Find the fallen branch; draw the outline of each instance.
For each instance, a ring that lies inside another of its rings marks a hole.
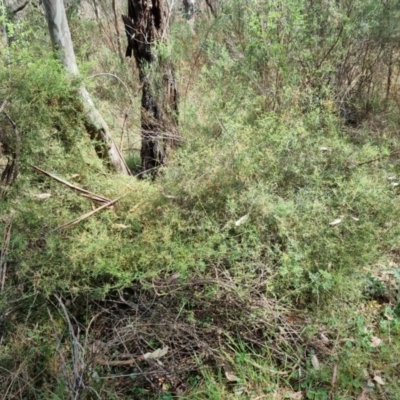
[[[150,352],[142,355],[136,356],[129,355],[131,359],[127,360],[122,360],[110,361],[102,359],[96,361],[98,365],[115,366],[132,365],[136,364],[135,358],[137,361],[152,360],[158,360],[158,359],[163,357],[167,354],[169,349],[167,345],[166,347],[162,348],[160,348],[150,353]]]
[[[72,358],[73,380],[71,376],[69,387],[70,385],[71,397],[72,400],[78,400],[80,396],[81,391],[85,389],[85,385],[83,377],[86,369],[86,366],[84,358],[84,350],[82,346],[79,341],[79,329],[78,331],[78,335],[75,335],[74,328],[69,317],[68,312],[65,306],[60,297],[56,295],[54,297],[56,298],[60,306],[63,313],[68,326]]]
[[[1,291],[3,291],[4,290],[6,274],[7,264],[7,257],[9,249],[10,240],[11,234],[12,220],[11,218],[6,226],[0,256],[0,283]]]
[[[97,365],[106,366],[130,366],[136,364],[136,361],[132,359],[128,360],[114,361],[110,361],[102,359],[99,359],[95,361]]]
[[[109,203],[112,201],[111,200],[102,196],[96,194],[72,184],[69,182],[60,178],[59,178],[52,174],[40,168],[33,165],[31,165],[32,168],[41,173],[67,186],[72,189],[82,193],[82,196],[92,199],[92,200],[97,201],[101,203]]]
[[[0,113],[3,112],[3,111],[7,105],[8,104],[8,100],[6,98],[6,101],[5,99],[0,107]]]
[[[105,204],[77,218],[58,227],[54,230],[59,230],[68,228],[86,219],[100,211],[110,206],[111,206],[121,199],[124,196],[121,196],[116,199]]]

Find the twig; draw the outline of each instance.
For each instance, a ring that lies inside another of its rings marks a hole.
[[[123,150],[123,142],[125,127],[128,117],[128,112],[130,111],[127,111],[124,116],[124,120],[121,132],[121,136],[119,148],[121,149],[121,153]],[[129,143],[129,134],[128,136],[128,145]]]
[[[122,198],[124,196],[121,196],[116,199],[112,201],[110,201],[95,209],[77,218],[58,227],[54,230],[59,230],[67,228],[80,222],[88,218],[98,212],[114,204]]]
[[[333,368],[333,371],[331,383],[331,389],[329,395],[329,399],[334,399],[335,395],[335,388],[337,380],[338,374],[338,364],[336,363]]]
[[[6,100],[8,99],[4,100],[0,107],[0,113],[3,112],[3,111],[7,105],[8,104],[8,100]]]
[[[77,218],[58,227],[53,230],[60,230],[66,228],[67,228],[80,222],[88,218],[98,212],[117,203],[120,199],[130,194],[135,189],[131,189],[133,190],[130,190],[126,193],[111,201],[109,201],[101,206]],[[148,171],[142,171],[144,172],[142,173],[146,172]],[[134,175],[136,176],[140,175],[139,173],[138,175]]]
[[[111,202],[111,200],[102,196],[96,194],[72,184],[67,181],[57,177],[54,175],[40,168],[33,165],[30,166],[37,171],[71,188],[72,189],[77,191],[83,193],[83,196],[102,203],[107,203]]]
[[[66,361],[62,352],[60,349],[61,347],[61,340],[57,334],[56,325],[52,315],[48,307],[47,310],[50,319],[52,323],[55,336],[57,339],[57,345],[56,350],[61,360],[61,365],[64,376],[67,382],[67,384],[71,391],[73,390],[73,385],[71,381],[70,383],[70,378],[66,368]]]
[[[103,360],[101,359],[96,361],[96,364],[104,366],[127,366],[135,364],[135,360],[131,359],[127,360],[121,360],[113,361]]]
[[[165,194],[164,189],[161,189],[161,193],[165,198],[170,199],[177,199],[177,197],[172,195],[169,195]]]
[[[84,346],[86,349],[87,347],[89,335],[89,333],[91,326],[94,322],[104,311],[100,311],[100,312],[93,316],[90,321],[87,327],[86,328],[86,332]]]
[[[104,72],[105,73],[100,73],[89,76],[88,78],[92,78],[100,76],[109,76],[114,78],[118,80],[124,87],[128,95],[132,106],[133,106],[134,102],[127,85],[124,81],[115,74]],[[142,88],[139,88],[138,93],[139,91]]]
[[[400,149],[397,149],[390,153],[391,154],[386,155],[373,159],[364,162],[358,163],[357,162],[357,166],[359,166],[371,163],[376,161],[380,161],[386,158],[392,157],[392,156],[400,153]]]
[[[112,6],[114,17],[114,24],[116,32],[117,40],[118,53],[119,53],[121,64],[124,62],[124,56],[122,51],[121,42],[121,36],[119,28],[117,14],[116,5],[116,1],[114,0],[112,0]]]
[[[0,259],[0,269],[1,287],[1,291],[5,290],[4,289],[6,276],[7,262],[7,257],[9,249],[10,239],[11,235],[12,219],[11,217],[8,225],[6,225],[3,242],[1,250]]]
[[[162,166],[155,166],[155,167],[147,169],[135,175],[134,176],[134,177],[138,177],[149,172],[160,168]]]
[[[80,393],[80,388],[85,388],[85,385],[83,381],[83,372],[86,368],[86,364],[84,362],[83,355],[84,351],[83,348],[75,334],[72,324],[65,306],[60,297],[56,295],[55,296],[62,310],[66,320],[68,326],[71,343],[72,356],[73,360],[73,364],[74,380],[72,388],[72,400],[78,400]]]
[[[112,379],[126,377],[138,376],[142,376],[159,375],[166,374],[166,371],[164,370],[158,370],[154,371],[151,371],[139,373],[134,373],[134,372],[129,374],[115,375],[109,376],[99,377],[99,379]]]

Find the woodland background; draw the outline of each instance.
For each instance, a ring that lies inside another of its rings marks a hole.
[[[82,0],[65,6],[80,75],[69,75],[52,47],[42,4],[34,3],[1,3],[2,41],[0,45],[0,233],[0,391],[4,399],[359,399],[399,399],[400,387],[400,191],[400,68],[400,3],[396,0],[223,0],[210,4],[198,1],[189,13],[187,3],[148,1],[145,6],[166,5],[168,35],[151,40],[151,63],[139,64],[124,55],[128,44],[122,15],[127,15],[128,3],[113,0]],[[179,145],[169,148],[167,124],[152,125],[162,149],[168,149],[168,158],[157,164],[155,173],[143,169],[143,79],[149,79],[150,93],[162,106],[166,64],[175,75],[178,109],[165,112],[179,136]],[[104,145],[100,137],[89,137],[87,119],[79,93],[85,86],[129,168],[129,174],[116,173],[98,148]]]

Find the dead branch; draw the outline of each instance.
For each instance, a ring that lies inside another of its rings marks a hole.
[[[32,168],[41,173],[67,186],[72,189],[77,191],[83,193],[82,196],[89,198],[95,201],[97,201],[101,203],[110,203],[111,201],[110,199],[103,197],[105,196],[98,195],[87,190],[81,188],[63,179],[59,178],[52,174],[40,168],[33,165],[31,165]]]
[[[77,218],[58,227],[54,230],[59,230],[68,228],[90,217],[100,211],[104,209],[113,205],[123,197],[124,196],[121,196],[116,199],[107,203],[106,203],[99,207]]]
[[[9,250],[12,222],[12,218],[11,218],[6,226],[0,256],[0,283],[1,291],[5,290],[4,289],[6,276],[7,262],[7,258]]]
[[[3,111],[7,105],[8,104],[8,100],[6,98],[6,101],[5,99],[0,107],[0,113],[3,112]]]
[[[68,326],[69,333],[71,345],[73,364],[74,379],[72,387],[73,400],[78,400],[80,393],[80,389],[84,389],[85,385],[83,381],[83,374],[86,368],[86,365],[84,361],[84,350],[77,337],[75,334],[72,324],[65,306],[60,297],[55,296],[61,308]]]

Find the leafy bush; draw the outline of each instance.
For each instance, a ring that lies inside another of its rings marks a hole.
[[[177,359],[191,367],[183,373],[169,357],[169,373],[151,380],[151,390],[166,397],[178,391],[182,379],[189,382],[185,390],[199,398],[231,398],[236,387],[243,398],[268,394],[282,397],[302,390],[311,398],[325,398],[331,390],[332,370],[336,364],[342,369],[335,387],[337,398],[360,395],[370,361],[375,371],[395,360],[399,343],[386,340],[399,325],[394,296],[378,297],[399,284],[378,280],[383,265],[398,265],[400,207],[398,202],[397,115],[394,77],[397,32],[394,22],[398,13],[396,2],[304,2],[226,1],[218,18],[199,21],[197,36],[188,41],[189,31],[175,26],[169,52],[183,56],[177,67],[181,82],[180,130],[185,140],[155,181],[112,176],[103,168],[83,130],[79,108],[75,106],[76,84],[65,79],[58,63],[47,51],[25,47],[10,50],[13,64],[0,68],[1,96],[10,98],[10,113],[22,135],[21,175],[9,192],[0,216],[0,230],[4,230],[13,214],[7,285],[0,305],[2,316],[13,310],[15,320],[5,318],[7,348],[1,350],[0,356],[9,375],[0,386],[18,394],[11,377],[18,374],[18,382],[31,382],[20,391],[26,396],[67,396],[71,389],[68,384],[75,357],[70,343],[82,343],[81,355],[88,367],[82,375],[88,386],[105,396],[145,396],[148,388],[133,365],[96,364],[90,351],[95,340],[104,340],[106,356],[114,362],[121,353],[144,354],[169,344]],[[31,168],[32,164],[87,190],[118,201],[113,205],[68,228],[57,229],[101,205]],[[127,97],[123,84],[96,88],[103,102]],[[221,359],[235,367],[237,382],[227,386]],[[99,48],[105,65],[114,65],[107,49]],[[379,335],[388,343],[376,348],[370,345],[372,338]],[[121,376],[120,386],[106,383],[104,377]],[[396,393],[398,384],[388,381],[388,393]],[[369,307],[371,300],[387,301],[391,303]],[[320,370],[311,363],[314,355],[321,361]],[[142,366],[153,377],[153,363]],[[395,367],[388,368],[388,376],[395,373]],[[69,304],[65,314],[61,305]]]

